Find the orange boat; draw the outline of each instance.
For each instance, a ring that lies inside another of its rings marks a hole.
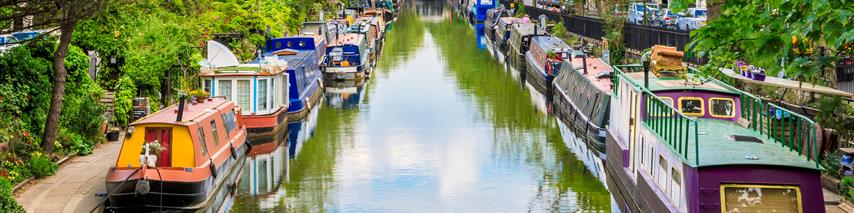
[[[241,109],[232,102],[223,97],[213,97],[209,101],[185,106],[184,101],[141,119],[131,124],[115,164],[108,173],[106,179],[106,187],[109,198],[108,209],[122,211],[142,211],[163,210],[192,211],[201,209],[218,208],[225,202],[227,193],[233,193],[239,181],[251,144],[247,143],[247,132],[241,116]]]

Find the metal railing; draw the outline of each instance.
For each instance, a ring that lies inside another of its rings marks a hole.
[[[616,85],[619,85],[619,80],[623,79],[636,90],[641,92],[645,105],[641,105],[643,114],[642,117],[644,126],[659,137],[663,143],[673,150],[679,156],[686,162],[692,163],[699,165],[699,156],[698,135],[699,124],[696,118],[685,115],[679,110],[675,108],[670,104],[667,104],[660,98],[646,88],[629,77],[625,76],[625,73],[620,69],[637,69],[642,66],[635,64],[633,65],[620,65],[614,66],[615,78]],[[618,94],[619,89],[615,86],[614,92],[615,96]],[[692,162],[688,155],[693,152],[694,158]]]

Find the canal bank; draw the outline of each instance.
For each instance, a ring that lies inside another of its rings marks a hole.
[[[372,78],[360,91],[358,103],[343,107],[329,107],[341,102],[327,100],[319,111],[317,126],[310,138],[304,142],[298,155],[289,161],[287,172],[278,193],[282,197],[272,200],[242,194],[233,210],[237,212],[276,211],[298,212],[309,211],[417,212],[456,211],[577,211],[610,212],[610,197],[604,186],[565,145],[556,121],[539,112],[531,100],[531,96],[503,65],[493,60],[486,50],[477,47],[475,31],[463,20],[451,19],[443,1],[422,1],[405,5],[398,20],[388,33],[382,55]]]

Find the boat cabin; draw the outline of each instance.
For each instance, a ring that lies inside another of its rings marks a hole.
[[[611,122],[608,129],[607,154],[609,186],[614,194],[623,211],[682,212],[730,212],[734,211],[823,212],[824,204],[820,180],[821,170],[817,160],[816,124],[808,118],[773,104],[714,79],[699,79],[692,70],[679,76],[644,74],[640,65],[616,66],[615,87],[611,103]]]
[[[561,62],[564,60],[570,59],[571,55],[570,51],[571,51],[570,47],[560,39],[553,36],[533,36],[528,53],[530,54],[528,61],[536,66],[538,71],[542,72],[541,75],[548,76],[555,76],[560,70]]]
[[[317,62],[322,52],[318,52],[317,41],[315,37],[285,37],[268,40],[264,55],[254,61],[258,62],[280,60],[288,63],[287,72],[290,77],[288,82],[290,105],[288,109],[288,113],[296,113],[301,111],[306,108],[307,103],[310,98],[316,96],[321,83],[321,73]]]
[[[368,63],[368,41],[364,35],[353,33],[340,34],[337,39],[328,46],[326,52],[327,56],[327,60],[325,64],[327,70],[332,67],[361,67]],[[358,68],[358,70],[362,70],[362,68]]]

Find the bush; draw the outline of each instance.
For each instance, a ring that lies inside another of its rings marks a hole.
[[[3,212],[14,213],[21,213],[25,212],[22,206],[19,205],[14,198],[13,192],[13,188],[11,182],[5,178],[0,177],[0,208]]]
[[[849,199],[853,199],[854,197],[854,186],[854,177],[850,176],[846,176],[841,179],[839,190],[841,194],[845,196]]]
[[[28,163],[29,168],[32,173],[33,177],[39,178],[49,176],[55,174],[57,168],[57,164],[52,161],[45,155],[40,152],[35,152],[31,157]]]
[[[115,115],[116,121],[123,126],[128,124],[130,113],[132,109],[133,99],[136,95],[137,90],[134,81],[126,76],[121,78],[120,83],[121,84],[116,94],[114,106],[115,108]]]

